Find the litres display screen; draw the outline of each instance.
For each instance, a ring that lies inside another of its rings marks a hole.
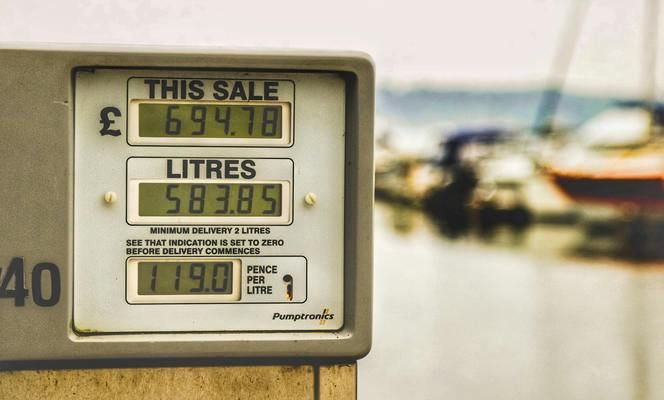
[[[138,215],[143,216],[228,217],[275,217],[282,216],[282,184],[277,182],[271,183],[195,183],[139,182]]]
[[[191,295],[204,294],[228,295],[233,294],[233,263],[229,261],[220,261],[216,262],[208,261],[191,262],[179,261],[167,261],[151,262],[138,262],[138,295]]]
[[[216,139],[220,138],[253,139],[281,139],[284,134],[283,130],[284,118],[290,119],[287,105],[277,103],[262,105],[238,103],[183,103],[145,102],[138,105],[138,121],[139,137],[152,138],[204,138]]]

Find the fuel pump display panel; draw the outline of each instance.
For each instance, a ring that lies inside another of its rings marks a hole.
[[[81,332],[135,333],[267,331],[336,331],[344,325],[344,315],[345,81],[337,74],[235,73],[231,72],[95,69],[93,73],[81,69],[75,76],[74,267],[74,329]],[[105,135],[99,130],[100,112],[114,106],[118,112],[111,116],[120,136]]]
[[[16,48],[0,46],[0,67],[4,79],[0,124],[7,184],[0,194],[0,224],[8,229],[0,244],[0,332],[0,369],[88,367],[91,360],[100,366],[135,366],[135,359],[166,365],[197,364],[205,359],[246,362],[309,364],[309,360],[347,361],[365,356],[371,346],[374,67],[368,55],[349,52],[238,50],[215,48],[94,47],[50,44]]]

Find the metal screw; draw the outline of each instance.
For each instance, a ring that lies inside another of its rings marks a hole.
[[[304,200],[307,205],[312,206],[316,204],[317,200],[317,196],[315,193],[311,192],[310,192],[305,195]]]
[[[104,193],[104,200],[107,204],[111,204],[117,201],[117,195],[115,192],[111,191]]]

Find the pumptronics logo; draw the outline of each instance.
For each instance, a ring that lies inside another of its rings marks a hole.
[[[291,320],[295,321],[306,320],[320,320],[320,325],[324,325],[326,321],[334,319],[334,314],[331,314],[329,309],[325,308],[322,313],[318,314],[308,314],[304,313],[296,314],[288,314],[274,313],[272,319],[275,320],[277,319],[282,320]]]

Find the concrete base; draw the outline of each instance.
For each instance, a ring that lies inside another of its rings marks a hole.
[[[218,399],[271,399],[356,400],[356,363],[350,364],[323,366],[313,365],[291,366],[245,366],[165,368],[109,369],[11,371],[0,372],[0,399],[6,400],[19,399],[81,399],[110,400],[140,399],[144,400],[171,399],[209,400]]]

